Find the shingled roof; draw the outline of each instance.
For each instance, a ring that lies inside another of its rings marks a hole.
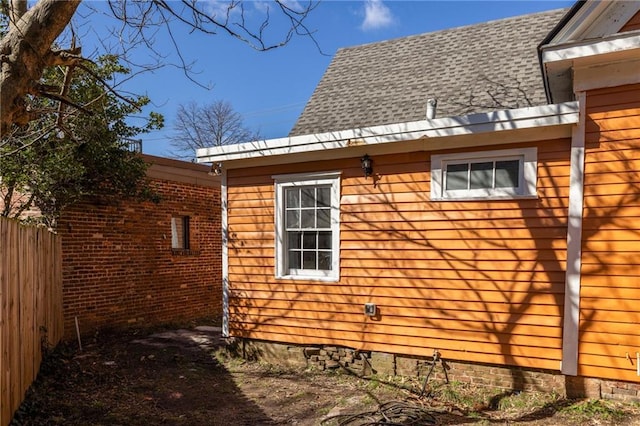
[[[425,118],[427,98],[437,98],[437,117],[454,116],[493,110],[541,105],[546,103],[537,50],[537,46],[561,19],[567,10],[563,9],[494,21],[370,44],[340,49],[336,54],[292,130],[289,136],[334,131],[386,124],[421,120]]]

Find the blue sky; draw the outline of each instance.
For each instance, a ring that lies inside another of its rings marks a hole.
[[[166,125],[164,130],[142,135],[144,153],[170,157],[168,140],[178,105],[193,101],[206,104],[218,99],[229,101],[245,119],[245,124],[268,139],[286,136],[309,98],[338,48],[368,43],[547,10],[570,7],[574,1],[479,1],[391,1],[387,0],[345,1],[322,1],[309,18],[308,27],[316,31],[314,36],[325,55],[321,54],[310,39],[302,37],[294,38],[286,47],[266,52],[256,52],[239,41],[221,34],[213,36],[187,32],[184,28],[175,27],[174,35],[181,47],[181,53],[187,62],[193,62],[197,81],[203,85],[213,87],[209,91],[188,80],[180,69],[170,66],[137,77],[127,82],[126,89],[139,94],[147,94],[152,100],[152,109],[165,115]],[[100,25],[109,26],[108,19],[92,16],[90,26],[82,27],[85,35],[93,36],[100,33]],[[158,34],[155,47],[167,53],[167,62],[178,62],[165,35]],[[247,2],[247,8],[253,8],[257,14],[270,2]],[[272,26],[276,31],[279,23],[274,21]],[[208,0],[215,7],[216,0]]]

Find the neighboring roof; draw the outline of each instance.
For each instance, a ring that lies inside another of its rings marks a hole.
[[[207,187],[220,187],[220,177],[211,173],[211,166],[178,160],[146,154],[141,154],[144,160],[150,166],[147,170],[147,177],[154,179],[164,180],[184,183]]]
[[[538,58],[537,46],[562,18],[568,9],[563,9],[494,21],[371,44],[341,49],[336,54],[291,132],[290,136],[334,131],[421,120],[425,118],[427,99],[435,97],[438,101],[436,117],[458,116],[472,113],[540,105],[547,103]]]

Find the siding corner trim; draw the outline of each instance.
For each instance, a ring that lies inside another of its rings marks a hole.
[[[228,225],[228,210],[227,181],[227,171],[223,167],[221,178],[221,209],[222,241],[222,308],[223,312],[222,325],[222,336],[226,338],[230,337],[229,332],[229,270],[228,247],[229,238]]]
[[[576,376],[578,367],[579,324],[580,302],[582,229],[584,193],[585,156],[586,92],[580,92],[576,94],[580,106],[578,123],[573,130],[571,145],[570,180],[569,203],[567,231],[567,260],[565,284],[563,334],[562,343],[562,355],[561,372],[566,375]]]

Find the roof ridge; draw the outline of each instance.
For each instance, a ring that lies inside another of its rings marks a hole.
[[[506,21],[521,19],[525,17],[530,17],[538,15],[554,14],[563,11],[568,12],[570,8],[557,8],[549,10],[531,13],[518,15],[480,22],[437,30],[424,32],[425,33],[414,34],[383,40],[342,47],[337,49],[336,53],[345,50],[357,49],[375,45],[381,45],[387,43],[391,43],[414,38],[418,38],[439,33],[443,33],[452,32],[469,29],[470,28],[487,26]]]

